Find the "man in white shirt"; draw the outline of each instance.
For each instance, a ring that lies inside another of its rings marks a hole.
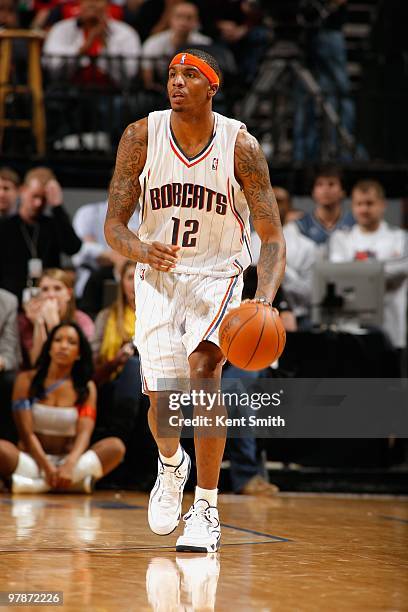
[[[295,222],[285,222],[292,209],[292,203],[290,194],[285,188],[275,186],[274,191],[278,206],[286,244],[286,267],[284,280],[282,286],[291,304],[298,323],[298,327],[306,326],[310,316],[312,277],[314,264],[316,260],[317,247],[313,241],[301,233]],[[259,258],[260,240],[254,231],[251,236],[253,259],[254,266]]]
[[[75,72],[78,79],[78,68],[83,81],[109,79],[118,84],[122,82],[124,78],[130,79],[136,75],[138,68],[138,58],[141,52],[141,44],[139,36],[133,28],[125,23],[107,17],[107,0],[80,0],[80,13],[79,18],[69,18],[56,23],[50,30],[46,39],[43,50],[45,64],[52,74],[57,74],[63,69],[65,77],[67,72],[72,76]],[[79,64],[75,61],[67,62],[67,58],[79,58]],[[96,58],[96,70],[92,68],[92,58]]]
[[[82,248],[71,258],[76,269],[76,274],[77,278],[75,288],[75,293],[78,298],[82,297],[83,291],[92,271],[98,269],[103,265],[116,266],[122,262],[123,258],[116,252],[109,248],[106,241],[104,233],[104,223],[108,204],[106,200],[101,202],[86,204],[80,207],[76,212],[73,218],[73,226],[77,235],[82,241]],[[129,223],[129,228],[136,234],[139,226],[139,214],[135,213]]]
[[[360,261],[375,259],[384,262],[384,269],[386,281],[386,291],[384,300],[384,320],[383,327],[394,346],[399,349],[405,348],[407,332],[406,322],[408,279],[408,233],[402,229],[391,226],[383,220],[386,206],[384,190],[378,182],[373,180],[365,180],[357,183],[352,192],[352,211],[357,224],[347,230],[339,230],[333,233],[329,246],[329,252],[330,260],[335,262]]]
[[[197,31],[199,27],[199,15],[197,7],[193,4],[189,2],[181,2],[173,7],[170,19],[170,28],[162,32],[153,35],[147,38],[142,47],[142,73],[144,85],[148,89],[163,89],[163,79],[167,78],[168,64],[168,58],[173,56],[179,48],[194,47],[198,45],[210,45],[212,41],[209,37],[205,36]]]

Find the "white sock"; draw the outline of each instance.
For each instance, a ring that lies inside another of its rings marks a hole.
[[[12,478],[12,493],[43,493],[48,492],[51,488],[48,484],[45,479],[41,478],[32,478],[13,473]]]
[[[103,475],[103,470],[102,465],[99,458],[95,452],[91,449],[82,454],[74,467],[73,474],[73,484],[83,480],[87,475],[92,475],[96,479],[100,479]]]
[[[181,446],[179,443],[176,453],[170,457],[166,457],[159,452],[159,456],[162,463],[176,467],[179,466],[183,458],[183,451]]]
[[[210,489],[212,490],[202,488],[197,485],[195,489],[195,494],[194,503],[201,499],[206,500],[211,506],[216,507],[217,505],[217,499],[218,489]]]

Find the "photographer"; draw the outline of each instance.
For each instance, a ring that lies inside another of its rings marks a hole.
[[[305,0],[300,3],[298,15],[298,24],[303,27],[306,35],[306,64],[316,79],[325,98],[339,114],[342,125],[352,134],[354,130],[354,105],[350,93],[350,84],[347,69],[347,59],[345,39],[342,29],[346,18],[346,6],[347,0]],[[298,161],[318,159],[320,146],[317,122],[317,115],[314,100],[307,96],[303,87],[299,84],[296,99],[296,108],[294,128],[294,159]],[[331,137],[331,145],[336,148],[336,137],[334,131]]]
[[[21,303],[24,287],[32,285],[34,280],[40,277],[44,268],[61,267],[61,254],[73,255],[81,248],[81,242],[73,230],[70,220],[63,206],[63,195],[61,187],[51,169],[38,167],[31,170],[26,174],[21,191],[21,199],[18,213],[2,221],[0,225],[0,287],[14,293]],[[50,214],[44,214],[47,207]]]

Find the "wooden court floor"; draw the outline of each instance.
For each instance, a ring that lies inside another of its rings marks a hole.
[[[220,512],[223,525],[221,552],[215,555],[175,554],[174,546],[179,530],[167,537],[156,536],[149,531],[146,520],[147,496],[139,493],[106,491],[89,496],[73,495],[15,496],[0,493],[0,591],[64,591],[64,606],[53,609],[121,612],[151,610],[166,612],[185,610],[265,612],[322,611],[408,611],[408,505],[406,499],[355,497],[282,495],[274,500],[228,495],[220,495]],[[54,608],[30,606],[23,610],[49,610]],[[187,495],[183,504],[186,510],[192,498]]]

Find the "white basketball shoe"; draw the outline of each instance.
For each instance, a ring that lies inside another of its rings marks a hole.
[[[151,530],[158,535],[168,535],[176,529],[180,521],[183,493],[184,488],[190,472],[191,462],[189,455],[183,450],[183,457],[181,463],[175,467],[164,463],[158,457],[158,475],[154,486],[150,494],[148,510],[148,520]]]
[[[218,512],[217,508],[210,505],[206,500],[200,499],[193,504],[187,514],[184,515],[183,519],[185,523],[184,531],[183,535],[178,538],[176,544],[176,552],[203,552],[214,553],[219,549],[221,533]]]

